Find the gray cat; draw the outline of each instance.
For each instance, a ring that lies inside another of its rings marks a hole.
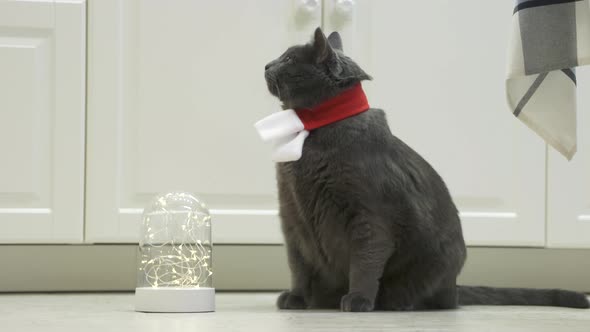
[[[391,133],[383,109],[370,110],[312,131],[305,143],[301,160],[276,164],[282,228],[285,237],[292,282],[291,290],[281,294],[277,302],[279,309],[337,308],[346,311],[450,309],[469,304],[498,305],[538,305],[589,308],[588,299],[582,294],[569,291],[456,286],[456,279],[466,259],[466,250],[457,210],[443,180],[423,158]],[[359,66],[342,52],[342,43],[338,33],[332,33],[327,39],[319,27],[311,43],[292,47],[265,67],[265,76],[269,91],[281,100],[285,109],[308,108],[336,95],[364,80],[372,79]]]

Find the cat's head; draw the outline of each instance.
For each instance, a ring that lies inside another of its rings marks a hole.
[[[339,34],[335,31],[327,38],[319,27],[315,31],[313,41],[308,44],[290,47],[278,58],[265,65],[265,77],[269,91],[281,100],[284,109],[307,108],[312,107],[329,98],[334,96],[361,81],[372,79],[354,61],[345,55],[342,50],[342,42]]]

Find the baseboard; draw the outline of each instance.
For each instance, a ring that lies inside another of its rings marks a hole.
[[[0,245],[0,292],[104,291],[131,291],[135,289],[137,245]],[[470,247],[468,251],[468,260],[458,283],[469,285],[484,285],[508,287],[560,288],[590,292],[590,250],[574,249],[494,248]],[[214,275],[214,286],[219,290],[278,290],[288,288],[289,276],[283,245],[216,245],[214,249],[213,261]]]

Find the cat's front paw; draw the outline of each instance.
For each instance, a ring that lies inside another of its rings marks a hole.
[[[368,312],[374,310],[374,303],[369,299],[365,297],[359,293],[350,293],[343,296],[341,300],[341,310],[344,312]]]
[[[306,309],[307,306],[303,297],[293,294],[289,291],[285,291],[278,296],[277,305],[278,309],[297,310]]]

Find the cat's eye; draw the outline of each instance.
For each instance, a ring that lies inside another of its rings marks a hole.
[[[287,56],[282,60],[286,63],[292,63],[293,61],[293,59],[289,56]]]

